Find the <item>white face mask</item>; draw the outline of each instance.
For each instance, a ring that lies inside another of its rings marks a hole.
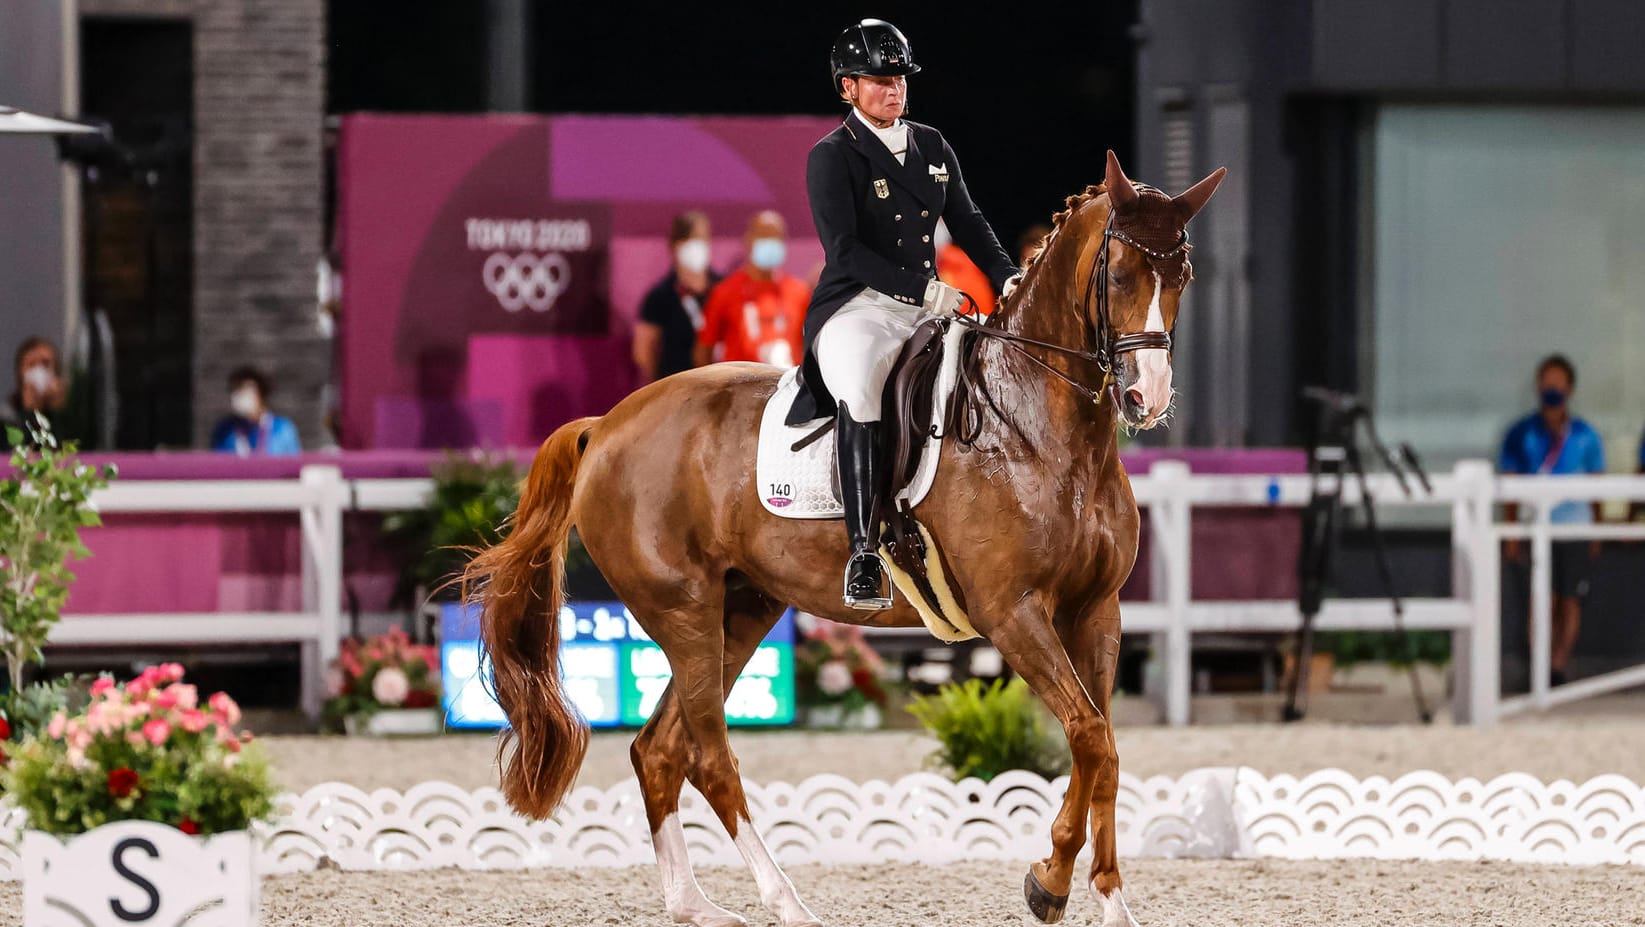
[[[231,394],[231,407],[235,414],[246,419],[252,419],[258,416],[260,405],[260,399],[255,389],[243,388]]]
[[[52,386],[55,379],[54,375],[49,367],[43,364],[38,364],[25,369],[23,377],[23,381],[26,386],[37,392],[47,392]]]
[[[682,269],[694,273],[701,273],[708,267],[710,259],[710,247],[707,240],[693,238],[680,243],[675,250],[676,259]]]

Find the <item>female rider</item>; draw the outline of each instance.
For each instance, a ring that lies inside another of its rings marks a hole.
[[[856,609],[877,610],[891,607],[877,550],[880,526],[874,517],[881,396],[888,373],[904,340],[928,314],[951,315],[960,308],[961,292],[935,278],[933,236],[938,218],[945,220],[954,241],[983,269],[999,295],[1013,288],[1016,269],[967,191],[954,153],[937,129],[902,118],[907,108],[907,76],[917,72],[906,37],[888,22],[868,18],[845,30],[834,43],[831,60],[834,91],[853,108],[840,127],[816,143],[807,159],[807,190],[815,225],[825,252],[825,265],[806,314],[803,388],[787,419],[795,425],[837,412],[836,456],[850,549],[844,584],[844,604]]]

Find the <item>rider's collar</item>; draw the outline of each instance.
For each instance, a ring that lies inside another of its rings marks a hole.
[[[876,127],[858,107],[853,106],[852,115],[864,126],[885,140],[888,135],[899,135],[906,131],[906,123],[899,118],[893,121],[890,127],[882,128]]]

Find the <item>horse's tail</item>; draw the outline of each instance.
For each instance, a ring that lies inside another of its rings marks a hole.
[[[593,418],[583,418],[560,427],[540,447],[525,480],[511,530],[500,542],[476,555],[463,571],[463,597],[481,606],[481,648],[491,658],[493,673],[491,688],[512,727],[499,746],[502,789],[509,803],[523,814],[540,820],[551,815],[571,786],[587,752],[589,725],[567,697],[558,669],[560,638],[558,617],[564,598],[563,580],[571,501],[579,464]]]

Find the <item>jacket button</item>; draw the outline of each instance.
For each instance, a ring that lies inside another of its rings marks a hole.
[[[929,261],[925,261],[924,263],[924,267],[929,268],[931,267],[931,262]]]
[[[897,241],[897,246],[902,246],[903,242],[900,238]]]
[[[929,210],[922,210],[921,217],[924,218],[929,216]]]
[[[930,242],[930,235],[922,236],[922,242]]]
[[[901,214],[896,214],[894,218],[898,222],[902,221],[903,217]]]

